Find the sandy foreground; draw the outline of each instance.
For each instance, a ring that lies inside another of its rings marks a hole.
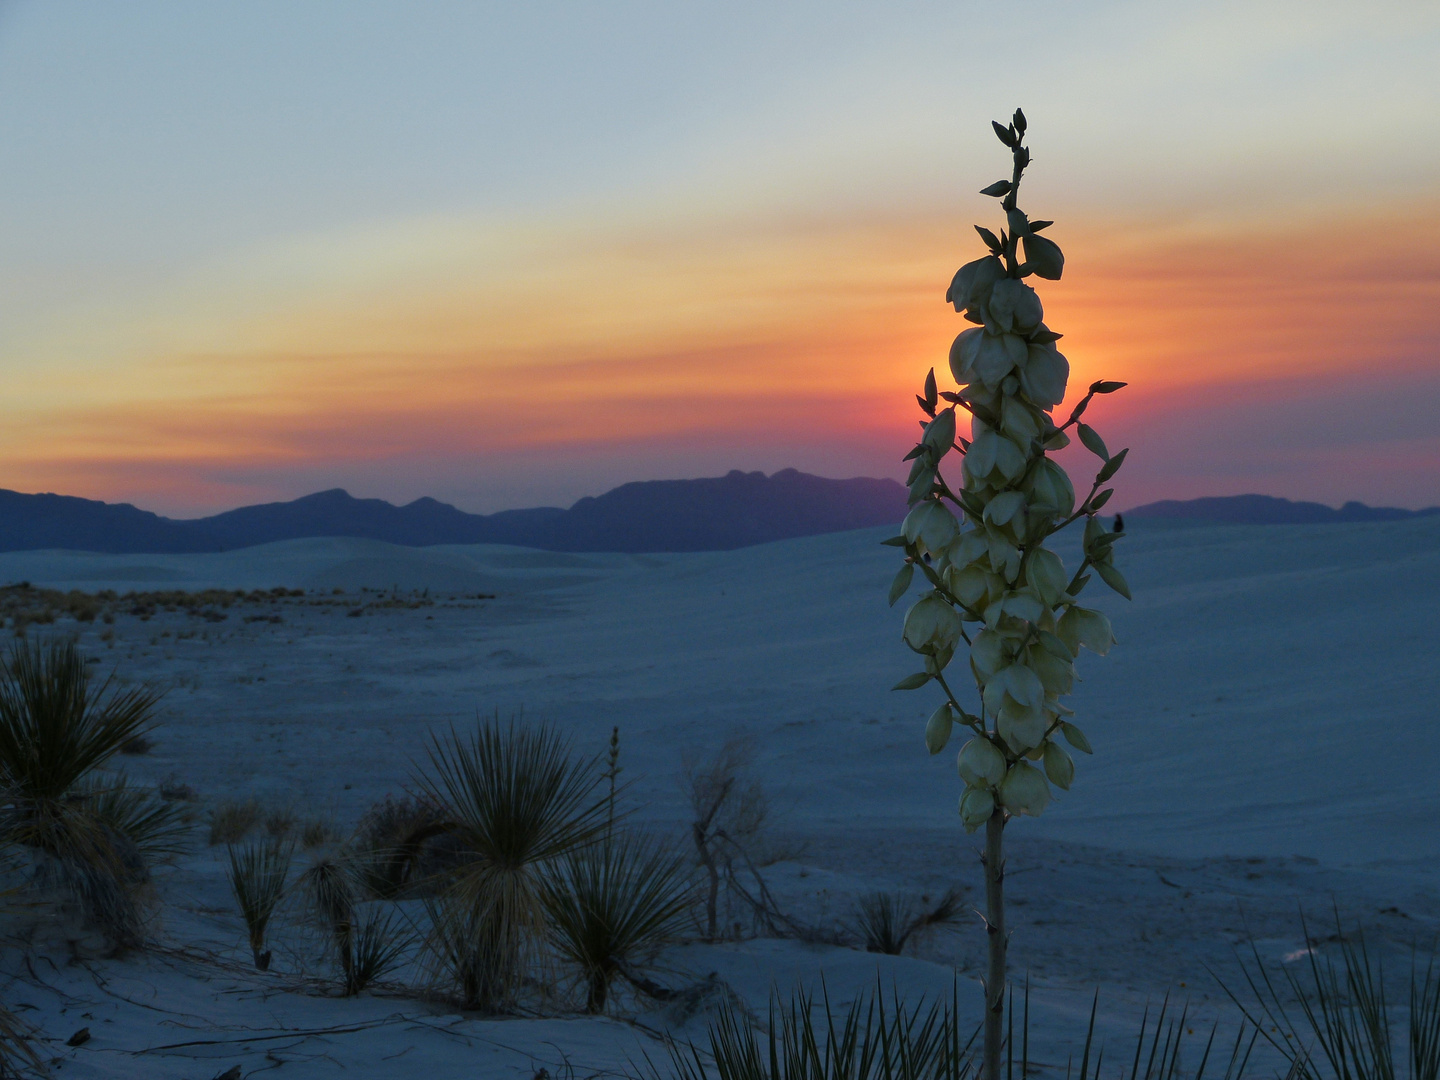
[[[235,606],[216,622],[178,612],[55,625],[124,677],[168,686],[154,750],[122,761],[132,778],[189,784],[205,807],[245,795],[347,828],[384,795],[403,791],[423,760],[429,734],[496,711],[554,723],[583,751],[598,753],[617,724],[635,820],[684,838],[683,765],[738,735],[748,737],[771,810],[765,878],[787,912],[815,926],[844,925],[859,894],[881,889],[932,898],[953,885],[979,896],[976,844],[958,827],[953,753],[927,758],[920,736],[934,697],[887,688],[919,665],[898,640],[904,605],[883,606],[896,555],[869,529],[722,553],[640,556],[555,554],[500,547],[401,548],[348,538],[296,541],[218,555],[108,556],[53,552],[0,554],[0,582],[89,591],[285,587],[306,595]],[[1440,589],[1440,518],[1374,525],[1260,528],[1135,525],[1119,556],[1137,599],[1129,604],[1095,582],[1086,597],[1112,615],[1120,645],[1105,659],[1086,656],[1072,704],[1098,752],[1077,760],[1077,783],[1044,817],[1008,829],[1013,971],[1032,980],[1032,1051],[1048,1071],[1061,1073],[1099,987],[1103,1030],[1113,1042],[1133,1032],[1146,1001],[1189,1000],[1198,1040],[1219,1017],[1233,1035],[1233,1012],[1208,968],[1234,981],[1234,950],[1252,938],[1269,961],[1301,963],[1307,953],[1296,911],[1311,912],[1313,939],[1333,932],[1332,903],[1401,969],[1410,943],[1439,929],[1440,637],[1432,611]],[[731,992],[762,1015],[769,990],[824,983],[842,1003],[879,981],[912,1001],[958,990],[978,1010],[983,938],[977,922],[928,936],[897,959],[837,946],[765,938],[675,948],[657,963],[660,981],[721,987],[690,1016],[623,996],[611,1017],[477,1018],[393,990],[340,1000],[299,924],[277,928],[276,972],[253,972],[217,849],[197,826],[194,851],[158,875],[160,948],[131,958],[72,962],[61,948],[5,952],[5,1001],[47,1034],[59,1076],[211,1077],[237,1064],[245,1075],[491,1077],[612,1075],[657,1046],[656,1032],[702,1033],[708,1004]],[[62,1040],[84,1025],[93,1038],[72,1050]]]

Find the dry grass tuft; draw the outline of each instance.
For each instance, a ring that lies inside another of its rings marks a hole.
[[[327,819],[308,819],[302,827],[300,833],[302,847],[308,851],[338,843],[342,838],[340,833],[333,823]]]
[[[257,799],[250,798],[243,800],[228,800],[218,803],[211,811],[208,843],[212,845],[240,843],[261,822],[262,808]]]

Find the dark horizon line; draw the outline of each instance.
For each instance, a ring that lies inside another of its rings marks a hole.
[[[293,497],[243,504],[190,517],[175,517],[147,510],[132,502],[110,502],[106,499],[71,495],[49,491],[23,492],[16,489],[0,488],[0,492],[32,496],[82,500],[108,506],[128,507],[155,515],[165,521],[183,525],[196,524],[240,510],[283,506],[326,495],[340,494],[357,501],[378,502],[400,509],[424,503],[435,503],[469,516],[484,517],[552,510],[565,511],[625,487],[650,484],[680,484],[721,479],[738,474],[744,476],[760,476],[770,479],[788,473],[839,481],[851,480],[888,481],[903,489],[900,481],[887,477],[825,477],[790,467],[774,471],[733,469],[720,476],[694,477],[624,481],[598,494],[581,496],[567,506],[548,504],[509,508],[487,512],[468,511],[430,495],[422,495],[402,503],[379,496],[359,496],[342,487],[326,488]],[[1317,500],[1265,494],[1251,491],[1177,498],[1169,497],[1120,508],[1118,513],[1129,514],[1149,509],[1223,500],[1250,499],[1277,500],[1293,504],[1322,506],[1338,513],[1352,507],[1374,510],[1400,510],[1416,514],[1440,513],[1440,505],[1418,506],[1377,506],[1354,500],[1346,500],[1337,507]]]

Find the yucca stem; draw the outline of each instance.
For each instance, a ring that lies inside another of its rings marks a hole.
[[[1004,866],[1002,848],[1005,811],[998,806],[987,821],[984,858],[986,889],[986,915],[988,946],[988,972],[985,984],[986,1005],[984,1021],[984,1080],[1001,1080],[1002,1049],[1004,1038],[1004,999],[1006,976],[1007,935],[1005,931],[1003,897]]]

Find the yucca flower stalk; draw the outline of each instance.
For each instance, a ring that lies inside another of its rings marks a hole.
[[[1013,174],[980,192],[1001,199],[1007,226],[998,234],[975,227],[990,253],[957,271],[945,298],[975,326],[956,337],[948,362],[959,389],[939,394],[932,368],[918,401],[925,415],[922,440],[910,453],[909,512],[893,544],[907,556],[890,589],[891,604],[907,593],[918,568],[929,588],[908,611],[902,635],[907,644],[924,658],[924,670],[902,680],[895,689],[916,689],[934,683],[944,696],[925,727],[929,753],[940,753],[958,724],[971,736],[958,753],[958,770],[965,784],[958,810],[968,832],[985,826],[986,915],[989,944],[984,1042],[985,1080],[999,1080],[1006,972],[1002,839],[1005,823],[1016,814],[1039,815],[1051,799],[1050,784],[1069,789],[1075,765],[1060,740],[1087,754],[1092,748],[1061,699],[1073,689],[1075,660],[1082,645],[1103,655],[1114,641],[1107,617],[1077,602],[1093,571],[1127,599],[1129,588],[1111,558],[1121,528],[1107,529],[1097,515],[1114,491],[1103,486],[1117,473],[1128,451],[1110,455],[1101,437],[1079,419],[1095,396],[1115,392],[1125,383],[1095,382],[1061,425],[1050,415],[1065,397],[1070,365],[1055,345],[1061,336],[1044,324],[1041,300],[1025,278],[1060,279],[1064,261],[1059,245],[1039,234],[1053,222],[1031,220],[1017,206],[1018,187],[1030,159],[1024,114],[1017,109],[1010,125],[992,125],[1012,154]],[[1103,464],[1079,505],[1070,477],[1048,454],[1069,445],[1071,428]],[[1072,574],[1044,543],[1048,537],[1084,518],[1083,558]],[[967,647],[979,704],[967,709],[945,674],[962,642]],[[942,476],[941,465],[951,451],[962,455],[959,490]],[[957,432],[961,411],[968,421],[969,439]]]

